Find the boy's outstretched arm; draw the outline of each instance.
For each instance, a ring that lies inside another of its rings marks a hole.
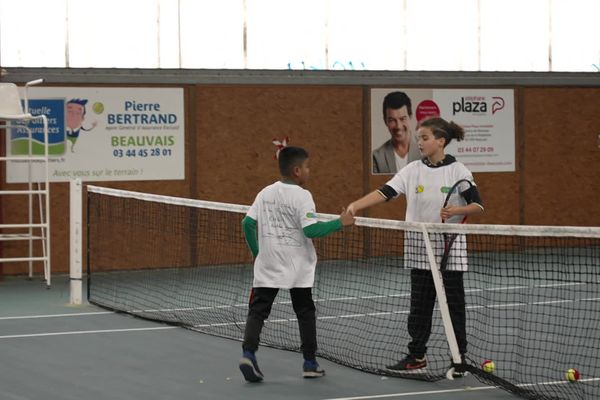
[[[252,253],[254,258],[258,255],[259,247],[258,249],[257,228],[256,230],[257,225],[257,221],[252,218],[246,215],[242,221],[242,227],[246,242]]]
[[[306,237],[311,238],[322,237],[334,232],[342,229],[343,226],[348,226],[354,224],[355,219],[354,216],[344,209],[340,215],[340,218],[333,220],[325,222],[320,221],[310,225],[304,228],[303,230]]]

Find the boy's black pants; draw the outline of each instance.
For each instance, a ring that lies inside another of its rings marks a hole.
[[[301,342],[301,350],[304,356],[304,359],[311,360],[315,359],[315,354],[317,349],[316,332],[316,323],[315,306],[312,297],[312,288],[291,288],[290,294],[294,311],[297,317],[299,327]],[[249,305],[249,310],[247,318],[243,344],[242,345],[243,350],[254,352],[258,349],[260,338],[260,334],[264,324],[264,320],[268,318],[274,301],[279,290],[278,288],[263,288],[253,288]]]

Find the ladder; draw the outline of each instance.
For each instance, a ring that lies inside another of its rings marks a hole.
[[[42,79],[26,82],[22,103],[18,87],[13,83],[0,82],[0,128],[8,137],[11,132],[16,131],[27,140],[28,146],[27,154],[13,155],[10,149],[10,142],[7,138],[6,154],[0,155],[0,161],[8,163],[10,162],[27,163],[28,179],[26,189],[0,189],[0,196],[15,196],[27,199],[27,217],[25,221],[18,223],[12,221],[5,223],[1,220],[0,227],[0,263],[29,263],[28,276],[33,279],[33,262],[43,262],[44,281],[49,289],[51,283],[50,240],[50,202],[49,179],[49,140],[48,121],[46,115],[32,115],[29,111],[27,92],[28,87],[44,82]],[[33,151],[33,133],[29,122],[42,124],[43,133],[42,154]],[[8,242],[20,242],[10,246],[15,248],[17,253],[23,251],[23,255],[5,256]],[[41,253],[35,250],[37,241],[41,243]],[[34,202],[37,197],[37,210],[34,212]],[[38,172],[34,177],[34,167],[37,172],[41,169],[41,176]]]

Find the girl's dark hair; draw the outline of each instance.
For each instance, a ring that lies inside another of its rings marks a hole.
[[[284,148],[279,152],[278,159],[279,167],[281,175],[286,177],[292,176],[293,168],[302,164],[309,156],[307,151],[303,148],[290,146]]]
[[[446,147],[451,141],[453,139],[460,141],[464,139],[464,129],[453,121],[448,122],[442,118],[438,117],[427,119],[420,123],[420,127],[426,127],[431,129],[433,133],[436,138],[444,138],[445,142],[444,147]]]

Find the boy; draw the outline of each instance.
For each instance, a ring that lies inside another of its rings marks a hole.
[[[272,305],[279,289],[289,289],[294,311],[297,317],[301,340],[301,349],[304,357],[303,378],[315,378],[324,376],[325,372],[318,365],[315,355],[317,349],[315,308],[311,291],[313,285],[317,257],[311,238],[324,236],[354,223],[354,217],[343,209],[339,219],[321,223],[316,219],[314,202],[311,193],[303,188],[309,177],[309,165],[308,154],[304,149],[296,147],[284,147],[279,154],[278,161],[282,179],[264,188],[257,196],[242,223],[244,233],[247,243],[255,258],[253,287],[250,298],[249,309],[242,348],[243,356],[239,363],[239,367],[246,380],[250,382],[260,382],[264,377],[258,366],[255,354],[258,348],[261,330],[270,313]]]

